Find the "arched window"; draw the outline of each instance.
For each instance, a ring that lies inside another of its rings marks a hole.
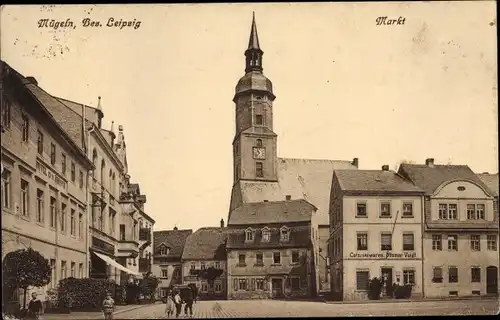
[[[115,191],[116,185],[116,177],[114,171],[112,174],[112,192],[115,193],[116,193],[116,189]]]
[[[280,228],[280,237],[281,241],[288,241],[289,239],[289,228],[285,226],[284,226]]]
[[[258,147],[262,147],[262,140],[261,139],[257,139],[256,142],[256,146]]]
[[[92,162],[95,168],[92,172],[92,178],[96,179],[95,178],[95,170],[97,169],[97,162],[98,158],[96,149],[94,147],[92,155]]]
[[[101,179],[100,183],[101,181],[101,186],[104,186],[105,184],[105,167],[106,167],[104,159],[101,162]]]
[[[251,228],[247,228],[249,229],[246,229],[245,234],[245,240],[248,241],[253,241],[253,230]]]
[[[112,175],[113,173],[111,168],[109,171],[109,181],[108,179],[109,186],[109,190],[111,193],[112,195],[113,193],[113,186]]]
[[[271,233],[269,228],[268,227],[264,227],[262,230],[262,241],[265,242],[269,242],[271,237]]]

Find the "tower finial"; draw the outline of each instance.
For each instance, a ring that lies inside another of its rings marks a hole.
[[[114,121],[111,122],[111,127],[110,131],[114,134],[115,134],[114,125]]]
[[[97,109],[101,111],[102,112],[101,100],[101,96],[98,96],[98,102]]]
[[[258,36],[257,29],[256,25],[255,12],[253,12],[253,16],[252,21],[251,30],[248,47],[248,50],[254,49],[256,50],[260,50],[260,48]]]
[[[255,12],[253,12],[253,16],[252,20],[251,31],[247,50],[245,51],[246,61],[246,65],[245,72],[247,73],[252,71],[263,72],[262,61],[263,52],[260,48],[259,40],[256,25]]]

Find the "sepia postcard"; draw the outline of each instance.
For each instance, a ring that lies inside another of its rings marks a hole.
[[[2,319],[123,319],[489,315],[499,314],[499,209],[497,17],[495,1],[393,1],[387,2],[192,3],[164,4],[4,5],[0,7]]]

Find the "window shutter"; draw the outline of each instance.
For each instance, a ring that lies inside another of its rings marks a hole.
[[[257,280],[253,279],[251,281],[251,290],[254,291],[255,291],[255,281]]]
[[[234,290],[237,291],[238,291],[238,279],[234,278],[233,281]]]
[[[391,235],[389,234],[382,234],[381,239],[382,246],[383,245],[391,245]]]
[[[248,278],[246,280],[246,289],[247,291],[250,290],[250,286],[251,280],[252,279]]]

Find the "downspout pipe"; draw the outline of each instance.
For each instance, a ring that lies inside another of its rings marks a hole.
[[[86,176],[86,208],[87,214],[86,237],[86,241],[87,263],[87,272],[89,279],[91,272],[91,263],[90,242],[90,236],[91,238],[90,229],[90,225],[91,227],[90,221],[92,210],[89,194],[90,173],[94,169],[88,169]],[[93,126],[87,131],[84,125],[84,132],[86,133],[86,138],[85,136],[87,147],[87,156],[90,160],[89,154],[90,146],[90,135],[94,130]],[[84,123],[85,125],[85,116],[84,118]]]

